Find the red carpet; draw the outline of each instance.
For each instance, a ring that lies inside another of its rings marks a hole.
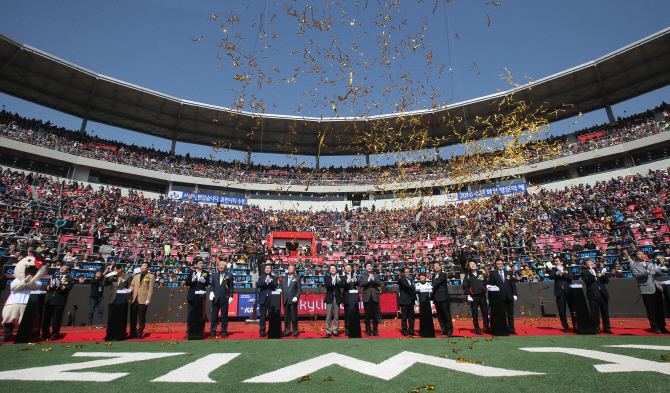
[[[516,331],[518,336],[560,335],[574,335],[574,333],[563,333],[559,320],[555,318],[519,318],[515,320]],[[141,341],[159,341],[168,342],[185,341],[184,336],[186,327],[184,323],[159,323],[146,326],[144,337]],[[94,329],[90,330],[85,327],[67,327],[62,329],[60,338],[53,342],[62,343],[104,342],[105,329]],[[649,326],[647,319],[641,318],[611,319],[613,335],[654,335]],[[230,322],[229,327],[228,340],[249,339],[259,339],[258,325],[248,325],[243,322]],[[325,338],[325,320],[317,321],[300,321],[300,334],[298,338],[288,337],[283,339],[296,339]],[[378,326],[381,337],[369,337],[365,339],[397,339],[404,338],[400,332],[400,319],[389,319]],[[454,336],[458,337],[471,336],[476,336],[471,320],[464,320],[459,318],[454,320]],[[344,328],[340,327],[341,339],[346,339]],[[440,331],[436,320],[436,332]],[[126,341],[140,341],[134,339]],[[417,321],[417,332],[419,326]]]

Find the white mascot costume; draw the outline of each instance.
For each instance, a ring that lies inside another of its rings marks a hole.
[[[5,303],[2,313],[2,322],[4,329],[4,334],[0,335],[0,342],[7,341],[11,338],[14,327],[18,327],[23,316],[30,294],[31,290],[38,290],[41,285],[41,280],[47,269],[44,259],[33,255],[29,255],[18,262],[15,268],[15,278],[11,283],[11,292]]]

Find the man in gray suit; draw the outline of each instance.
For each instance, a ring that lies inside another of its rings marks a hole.
[[[662,275],[660,268],[656,267],[654,263],[646,260],[646,256],[643,251],[637,250],[634,255],[636,260],[629,258],[631,272],[637,280],[639,289],[646,309],[648,318],[653,332],[657,334],[670,334],[666,327],[664,315],[662,290],[658,278]]]
[[[342,296],[340,292],[340,277],[338,273],[336,265],[329,265],[329,274],[324,279],[324,287],[326,288],[326,292],[324,302],[326,305],[326,338],[330,338],[331,336],[340,337],[339,331],[339,305],[342,304]]]
[[[284,277],[281,283],[282,299],[284,310],[284,321],[285,327],[283,336],[286,337],[291,335],[291,326],[292,324],[293,337],[298,337],[299,333],[298,328],[298,304],[301,293],[301,277],[296,274],[294,265],[289,264],[286,275]]]
[[[381,280],[378,274],[373,273],[372,263],[368,262],[365,265],[366,272],[361,275],[359,285],[363,290],[362,300],[364,304],[365,314],[365,319],[366,337],[373,335],[379,338],[378,327],[379,320],[378,315],[379,309]]]

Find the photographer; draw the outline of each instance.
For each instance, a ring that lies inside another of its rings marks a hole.
[[[103,282],[104,278],[102,272],[99,270],[95,272],[95,276],[91,281],[91,288],[89,298],[89,310],[88,317],[87,321],[88,329],[92,329],[92,320],[93,314],[97,307],[98,312],[97,319],[97,324],[96,328],[102,329],[102,322],[104,307],[103,286]]]

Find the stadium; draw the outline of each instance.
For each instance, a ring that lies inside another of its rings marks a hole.
[[[48,385],[78,391],[100,388],[108,391],[214,389],[301,391],[357,389],[381,391],[462,390],[664,390],[670,374],[666,322],[670,313],[670,129],[670,29],[656,19],[595,49],[585,44],[582,58],[556,48],[555,65],[540,64],[541,77],[519,84],[507,69],[498,82],[478,82],[467,95],[455,92],[490,66],[500,68],[498,55],[485,56],[459,46],[467,30],[452,18],[488,17],[488,28],[521,9],[494,2],[469,7],[437,1],[434,6],[421,3],[399,23],[400,5],[392,2],[366,17],[367,5],[267,5],[261,10],[201,10],[185,26],[197,32],[204,20],[217,29],[216,59],[227,66],[194,66],[210,49],[189,49],[206,41],[209,26],[199,38],[187,37],[188,49],[172,42],[151,51],[111,27],[118,54],[93,62],[103,49],[79,53],[77,44],[50,37],[43,29],[28,33],[20,18],[0,30],[0,253],[3,318],[1,386],[22,392]],[[168,67],[140,71],[163,49],[180,53],[176,68],[219,69],[230,105],[206,104],[222,100],[187,84],[203,83],[200,74],[173,79]],[[347,32],[323,47],[324,31],[365,26],[383,27],[374,46],[360,39],[346,48]],[[427,46],[420,34],[392,40],[390,31],[413,25],[429,36],[434,17],[448,34]],[[375,89],[365,76],[408,59],[421,65],[394,75]],[[184,5],[158,6],[158,13],[180,29],[182,15]],[[594,315],[593,278],[598,293],[606,293],[605,308]],[[457,65],[472,53],[479,57],[467,76]],[[271,70],[280,78],[285,64],[291,71],[273,94]],[[292,71],[295,51],[313,71]],[[270,42],[290,35],[298,52]],[[411,101],[432,88],[432,106]],[[65,17],[68,7],[38,11]],[[481,331],[474,299],[483,299]],[[507,25],[496,34],[529,31]],[[478,277],[484,284],[483,295],[473,292]],[[217,328],[227,309],[227,332]],[[532,55],[525,52],[513,57],[531,63]],[[291,302],[291,280],[301,288]],[[367,57],[368,62],[349,60],[351,54]],[[272,31],[273,11],[282,25]],[[295,96],[300,109],[295,110],[287,102]],[[402,300],[409,281],[410,303]],[[486,33],[470,31],[482,43]],[[339,284],[353,276],[357,285]],[[155,82],[162,71],[169,82]],[[438,299],[438,282],[447,299]],[[300,26],[297,34],[284,26]]]

